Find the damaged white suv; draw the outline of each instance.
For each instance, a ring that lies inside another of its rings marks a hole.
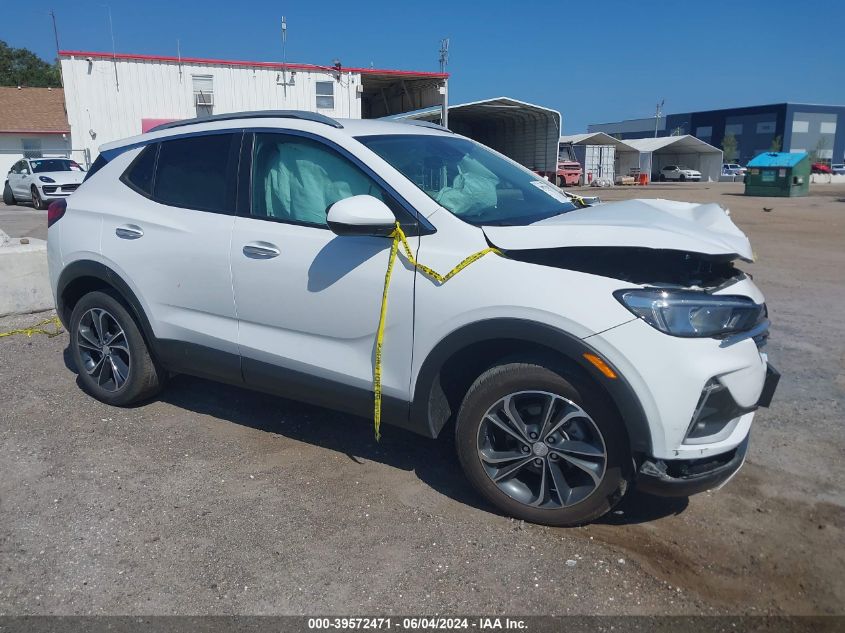
[[[484,146],[435,126],[367,120],[337,120],[298,111],[233,114],[168,124],[147,134],[104,146],[85,183],[70,198],[49,207],[49,263],[58,312],[71,337],[71,351],[84,389],[103,402],[123,407],[154,396],[169,373],[184,372],[372,417],[375,367],[379,367],[382,420],[433,439],[453,420],[459,459],[473,486],[494,505],[514,517],[554,526],[590,522],[610,510],[632,484],[658,494],[687,495],[721,485],[737,471],[745,458],[754,410],[769,404],[779,377],[760,350],[769,329],[763,294],[733,263],[753,258],[748,241],[719,206],[647,200],[587,205]],[[378,334],[388,265],[398,246],[384,317],[383,349]],[[444,273],[464,262],[446,282],[422,266]],[[408,252],[401,249],[396,223],[407,238]]]

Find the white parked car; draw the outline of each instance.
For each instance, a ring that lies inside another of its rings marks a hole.
[[[701,173],[697,171],[684,166],[674,165],[667,165],[660,171],[659,178],[662,181],[668,180],[683,181],[699,181],[701,178]]]
[[[831,170],[833,174],[838,175],[845,175],[845,164],[832,164],[831,166]]]
[[[458,457],[469,480],[492,504],[516,518],[553,525],[580,524],[606,514],[635,482],[643,491],[684,496],[722,485],[745,460],[754,410],[770,403],[778,377],[762,351],[769,325],[763,294],[734,263],[753,259],[748,240],[719,205],[646,200],[586,205],[521,166],[475,142],[433,125],[368,120],[336,120],[306,112],[234,113],[165,125],[141,136],[103,146],[85,182],[68,202],[54,202],[48,212],[48,257],[57,310],[70,335],[70,349],[83,388],[102,402],[123,407],[154,397],[170,373],[183,372],[372,417],[380,394],[383,421],[433,439],[446,429],[455,434]]]
[[[746,175],[747,169],[739,164],[731,163],[724,163],[722,166],[722,171],[723,175]]]
[[[8,205],[23,201],[29,201],[37,209],[44,209],[51,200],[65,198],[75,191],[83,181],[85,174],[84,170],[76,161],[62,158],[34,158],[20,160],[11,167],[4,184],[3,202]]]

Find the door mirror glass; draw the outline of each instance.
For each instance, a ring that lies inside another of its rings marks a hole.
[[[357,195],[346,198],[335,203],[328,210],[327,220],[329,227],[336,235],[343,236],[351,235],[380,236],[388,236],[393,232],[396,222],[394,214],[382,200],[370,195]]]

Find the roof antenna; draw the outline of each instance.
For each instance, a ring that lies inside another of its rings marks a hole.
[[[116,87],[119,92],[119,83],[117,67],[117,63],[115,42],[112,18],[112,13],[110,5],[100,5],[107,8],[108,14],[109,27],[112,45],[113,58],[113,62],[115,75]]]

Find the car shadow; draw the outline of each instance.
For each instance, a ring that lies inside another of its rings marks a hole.
[[[599,519],[597,523],[614,526],[631,525],[645,523],[669,516],[678,515],[685,511],[689,504],[689,497],[664,497],[641,492],[634,487],[611,512]]]
[[[434,490],[460,503],[500,516],[507,516],[487,502],[471,488],[457,460],[452,423],[448,424],[437,439],[429,439],[387,424],[382,427],[382,436],[380,442],[375,441],[371,420],[243,388],[185,375],[172,377],[158,400],[192,412],[215,417],[231,423],[317,446],[345,455],[352,462],[362,464],[366,461],[373,461],[408,472],[414,472],[419,479]],[[683,512],[688,505],[688,499],[660,497],[640,492],[633,488],[612,512],[597,522],[608,525],[624,525],[642,523]],[[64,365],[77,376],[76,381],[81,389],[81,383],[68,346],[63,353]]]
[[[447,428],[435,441],[383,423],[380,442],[375,440],[371,420],[242,388],[184,375],[173,377],[158,399],[193,412],[212,416],[232,423],[306,443],[346,455],[351,461],[361,464],[363,460],[375,461],[414,474],[433,489],[458,502],[490,512],[497,512],[473,491],[463,474],[455,453],[453,435]]]

